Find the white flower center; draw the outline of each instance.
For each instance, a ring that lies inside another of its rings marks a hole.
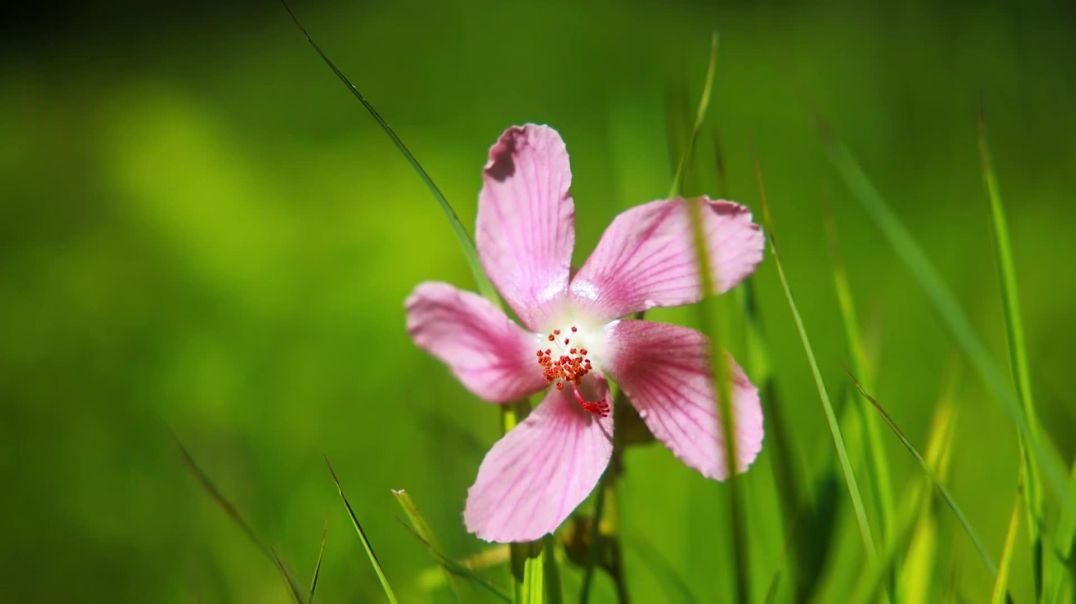
[[[580,392],[579,387],[584,377],[596,369],[597,363],[596,357],[600,357],[605,348],[606,334],[606,324],[594,327],[565,320],[562,327],[553,327],[545,333],[536,335],[538,346],[536,353],[536,361],[546,380],[561,392],[568,387],[582,407],[590,413],[603,417],[609,414],[609,405],[607,401],[587,401]]]

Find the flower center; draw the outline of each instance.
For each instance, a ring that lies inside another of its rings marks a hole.
[[[593,370],[592,362],[588,355],[588,350],[578,343],[579,329],[574,324],[568,330],[555,329],[548,333],[545,339],[548,347],[536,351],[537,363],[542,369],[544,378],[559,391],[563,391],[565,387],[570,387],[576,400],[583,409],[592,414],[601,417],[609,416],[610,407],[605,400],[593,401],[587,400],[578,389],[583,378]]]

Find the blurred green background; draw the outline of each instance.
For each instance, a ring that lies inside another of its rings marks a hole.
[[[381,131],[323,66],[276,2],[174,6],[95,2],[24,7],[5,22],[0,49],[0,498],[0,601],[288,602],[280,576],[191,478],[177,454],[172,431],[304,583],[310,577],[326,518],[328,541],[318,593],[323,602],[381,601],[380,589],[335,493],[321,454],[329,455],[403,602],[446,601],[446,593],[424,594],[414,578],[434,562],[403,524],[389,488],[407,488],[455,557],[482,549],[461,525],[463,501],[484,452],[500,434],[495,409],[471,397],[442,366],[413,347],[404,330],[403,299],[423,279],[473,286],[461,252],[433,199]],[[1035,391],[1042,422],[1066,461],[1076,450],[1076,375],[1073,371],[1076,154],[1076,70],[1072,63],[1076,10],[1062,2],[810,6],[802,2],[442,3],[407,1],[295,3],[313,34],[408,142],[470,227],[487,150],[506,126],[535,120],[558,128],[572,153],[580,263],[617,211],[666,195],[672,175],[668,129],[693,106],[705,69],[710,31],[719,30],[721,46],[713,104],[701,143],[702,165],[713,165],[715,133],[724,151],[730,197],[759,208],[750,156],[758,150],[790,279],[834,398],[847,389],[845,349],[826,250],[824,207],[833,207],[882,403],[920,447],[940,392],[952,380],[958,412],[950,484],[995,557],[1001,546],[1017,478],[1017,441],[1012,423],[967,365],[912,278],[828,162],[808,106],[824,115],[937,263],[1002,367],[1008,362],[988,208],[976,151],[976,106],[982,101],[1011,226]],[[671,572],[679,575],[702,602],[722,598],[731,582],[723,488],[699,477],[657,445],[630,450],[620,496],[630,587],[637,602],[665,601]],[[803,474],[833,472],[832,442],[770,257],[755,277],[777,387]],[[746,478],[756,596],[763,595],[782,552],[768,447]],[[949,514],[941,513],[936,580],[972,602],[989,594],[990,579]],[[841,519],[822,584],[839,598],[857,574],[861,554],[843,486],[836,497]],[[919,474],[914,461],[885,433],[899,492]],[[1017,556],[1012,594],[1027,602],[1032,592],[1028,556]],[[611,584],[601,575],[594,588],[597,601],[612,601]],[[716,194],[713,175],[696,174],[695,186]],[[563,568],[571,600],[578,572]],[[690,314],[665,311],[657,319],[688,321]]]

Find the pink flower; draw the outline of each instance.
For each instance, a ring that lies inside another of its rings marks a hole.
[[[611,458],[613,422],[606,374],[621,387],[653,434],[683,462],[711,479],[728,477],[705,336],[690,328],[622,318],[643,309],[691,304],[703,295],[687,203],[702,203],[707,246],[718,290],[727,291],[751,274],[762,258],[763,236],[746,207],[728,201],[674,199],[653,201],[623,212],[608,227],[592,255],[573,276],[570,265],[574,242],[574,203],[569,193],[571,175],[567,150],[557,131],[547,126],[529,124],[508,129],[490,150],[478,206],[476,242],[481,263],[497,289],[522,322],[521,328],[486,299],[443,283],[421,283],[406,302],[409,332],[417,345],[446,363],[465,386],[482,399],[501,404],[549,389],[536,409],[489,450],[469,491],[464,516],[466,527],[483,540],[501,542],[530,541],[554,531],[594,488]],[[739,471],[745,471],[761,449],[764,428],[757,390],[730,357]]]

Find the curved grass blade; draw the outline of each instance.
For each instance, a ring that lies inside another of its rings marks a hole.
[[[443,568],[455,575],[472,581],[479,585],[504,602],[509,604],[513,602],[512,598],[502,590],[467,566],[448,557],[429,543],[410,525],[403,525],[425,546]]]
[[[900,511],[896,518],[892,537],[886,543],[883,553],[875,564],[870,565],[857,583],[851,602],[859,604],[865,604],[875,601],[887,579],[895,574],[895,568],[902,557],[913,555],[910,551],[917,537],[925,530],[930,530],[931,514],[931,482],[925,477],[905,492]],[[926,463],[940,473],[944,472],[948,462],[954,428],[952,407],[943,398],[943,403],[939,406],[932,423],[927,451]],[[904,601],[924,601],[903,590]],[[908,560],[905,565],[905,571],[912,561]],[[915,587],[904,584],[905,589]],[[933,565],[925,564],[929,569]],[[921,584],[926,581],[915,581]]]
[[[978,117],[978,142],[984,180],[990,204],[997,261],[1004,307],[1004,315],[1011,370],[1016,391],[1028,429],[1033,439],[1039,440],[1040,428],[1035,409],[1014,264],[1008,226],[986,136],[984,116],[980,106]],[[1043,548],[1040,528],[1043,513],[1042,500],[1037,469],[1026,444],[1021,436],[1020,451],[1024,476],[1024,494],[1028,528],[1033,557],[1033,572],[1036,595],[1041,596],[1043,584],[1042,579],[1042,560]]]
[[[458,564],[463,567],[475,571],[481,570],[508,563],[510,559],[509,547],[504,544],[499,544],[459,560]],[[441,587],[446,584],[446,573],[443,566],[438,563],[425,569],[419,574],[416,582],[423,592],[430,592]]]
[[[314,572],[311,582],[307,600],[307,604],[311,604],[313,603],[318,582],[327,538],[327,518],[323,524],[323,529],[321,542]]]
[[[862,386],[850,373],[849,376],[857,390],[869,401],[901,443],[913,456],[934,487],[939,493],[971,540],[981,559],[993,578],[997,573],[997,566],[983,545],[977,534],[971,526],[966,517],[947,489],[935,475],[931,467],[876,399],[864,390]]]
[[[804,324],[795,302],[778,250],[775,231],[765,191],[761,170],[756,157],[754,165],[768,244],[777,269],[779,278],[814,380],[828,426],[852,503],[858,529],[869,559],[873,561],[877,554],[877,549],[867,517],[862,495],[857,482],[837,419],[824,383]]]
[[[257,535],[235,506],[228,500],[196,462],[189,451],[178,438],[174,437],[176,445],[179,450],[183,463],[194,476],[202,488],[227,515],[236,523],[252,542],[277,568],[285,582],[290,594],[297,604],[302,604],[303,601],[297,586],[286,566],[272,547],[266,545]]]
[[[474,242],[453,208],[439,188],[414,155],[393,129],[371,103],[323,51],[315,41],[295,14],[286,0],[281,0],[282,5],[310,45],[339,80],[360,103],[377,123],[412,167],[429,190],[445,214],[462,249],[480,292],[495,304],[499,305],[500,301],[491,283],[485,274],[479,261]]]
[[[415,532],[427,543],[429,548],[440,550],[442,549],[429,524],[420,512],[408,493],[403,489],[390,491],[407,516]],[[456,575],[445,569],[444,572],[448,583],[457,601],[462,602],[463,598]]]
[[[875,508],[882,528],[883,542],[891,525],[893,512],[893,495],[887,455],[876,416],[869,409],[869,404],[863,397],[854,395],[856,411],[865,435],[866,448],[864,452],[867,465],[871,470],[870,480]],[[864,379],[868,377],[866,355],[863,346],[850,285],[839,249],[835,222],[830,214],[826,222],[833,277],[852,372]]]
[[[1005,538],[998,571],[993,588],[991,599],[991,604],[1004,604],[1006,600],[1008,579],[1016,537],[1019,525],[1020,502],[1024,495],[1023,485],[1024,481],[1023,470],[1021,470],[1021,475],[1018,484],[1017,491]]]
[[[685,172],[693,156],[698,137],[709,106],[716,69],[716,64],[718,49],[718,37],[716,31],[711,36],[711,49],[708,62],[707,73],[691,133],[684,150],[680,157],[668,197],[673,197],[679,194]]]
[[[353,525],[361,541],[367,555],[377,575],[386,596],[391,604],[398,604],[395,594],[389,582],[381,564],[374,551],[343,490],[331,463],[326,456],[325,460],[339,495],[345,507]]]
[[[976,371],[1017,426],[1019,432],[1029,444],[1034,457],[1045,474],[1050,490],[1060,500],[1064,491],[1064,471],[1061,463],[1044,442],[1042,435],[1033,433],[1017,401],[980,337],[924,250],[886,202],[846,147],[823,127],[823,135],[830,158],[856,199],[878,226],[917,281],[941,318],[969,359]]]

